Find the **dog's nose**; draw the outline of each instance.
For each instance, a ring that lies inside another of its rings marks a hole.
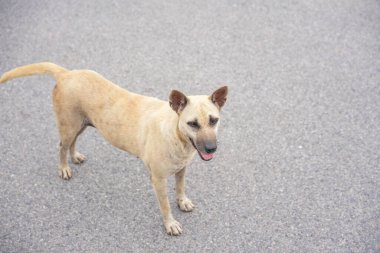
[[[211,154],[215,152],[217,148],[216,144],[214,143],[206,143],[205,145],[205,149],[206,153]]]

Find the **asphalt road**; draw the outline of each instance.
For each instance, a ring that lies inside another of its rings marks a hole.
[[[63,181],[58,176],[58,138],[51,102],[54,80],[48,77],[39,76],[16,79],[0,86],[0,252],[380,252],[380,2],[375,0],[317,1],[230,1],[226,0],[202,1],[54,1],[0,0],[0,72],[25,64],[49,60],[70,69],[86,68],[95,70],[125,89],[166,100],[172,88],[190,94],[209,94],[221,84],[230,85],[230,95],[222,114],[218,151],[215,160],[205,163],[197,157],[188,170],[187,191],[197,208],[191,213],[182,213],[175,205],[173,179],[170,180],[170,198],[174,216],[183,224],[184,234],[178,237],[166,236],[148,174],[140,160],[116,149],[102,139],[95,129],[88,129],[79,139],[78,149],[90,159],[85,164],[72,167],[74,173],[72,181]]]

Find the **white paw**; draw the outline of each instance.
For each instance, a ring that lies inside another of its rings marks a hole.
[[[62,166],[59,170],[59,175],[62,179],[69,180],[72,176],[71,169],[67,166],[63,167]]]
[[[79,164],[83,163],[86,159],[86,157],[82,154],[78,152],[77,151],[73,157],[72,155],[72,162],[75,164]]]
[[[166,230],[167,234],[171,235],[175,235],[176,236],[181,234],[182,232],[182,228],[181,224],[177,221],[173,219],[172,220],[164,222],[164,223]]]
[[[194,208],[195,207],[191,200],[186,197],[181,198],[177,199],[177,203],[179,208],[180,208],[180,210],[187,212],[191,212]]]

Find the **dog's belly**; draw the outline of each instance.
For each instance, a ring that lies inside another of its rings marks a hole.
[[[131,134],[131,131],[126,130],[125,127],[119,126],[115,126],[115,125],[107,127],[107,130],[104,130],[104,127],[98,127],[95,122],[95,126],[106,140],[111,144],[116,147],[131,154],[136,156],[140,156],[140,153],[139,144],[137,140],[135,135]]]
[[[141,128],[139,123],[141,116],[142,118],[141,99],[138,95],[131,95],[127,92],[124,91],[117,96],[110,93],[105,96],[98,94],[89,102],[86,102],[83,112],[91,123],[103,136],[110,144],[122,150],[137,156],[140,156],[140,144],[138,140],[138,133]]]
[[[132,154],[137,156],[139,155],[138,152],[137,145],[133,145],[133,143],[131,140],[130,142],[126,141],[125,140],[125,139],[132,139],[125,136],[124,138],[120,138],[120,135],[108,134],[108,132],[102,132],[100,129],[100,131],[104,138],[114,146],[124,151],[126,151]],[[86,118],[83,122],[83,125],[87,127],[89,126],[92,127],[97,128],[91,121],[91,120]],[[123,140],[125,141],[119,141],[122,140]],[[115,132],[116,131],[112,132],[115,133]]]

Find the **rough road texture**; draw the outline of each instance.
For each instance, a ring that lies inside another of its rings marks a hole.
[[[173,180],[170,181],[170,198],[174,215],[184,225],[184,235],[174,238],[165,234],[156,200],[147,173],[140,160],[114,148],[104,141],[94,129],[89,129],[80,137],[78,147],[89,159],[83,166],[72,166],[74,174],[72,181],[63,181],[58,176],[58,138],[51,102],[52,78],[39,76],[17,79],[0,86],[0,252],[380,252],[380,169],[380,2],[375,0],[257,1],[200,0],[192,1],[54,1],[0,0],[0,72],[25,64],[43,61],[52,61],[70,69],[87,68],[95,70],[114,82],[132,91],[165,99],[174,87],[190,94],[208,94],[223,82],[230,85],[230,97],[223,113],[219,149],[214,160],[205,164],[197,157],[189,169],[187,184],[188,194],[197,206],[193,213],[183,213],[175,206]]]

